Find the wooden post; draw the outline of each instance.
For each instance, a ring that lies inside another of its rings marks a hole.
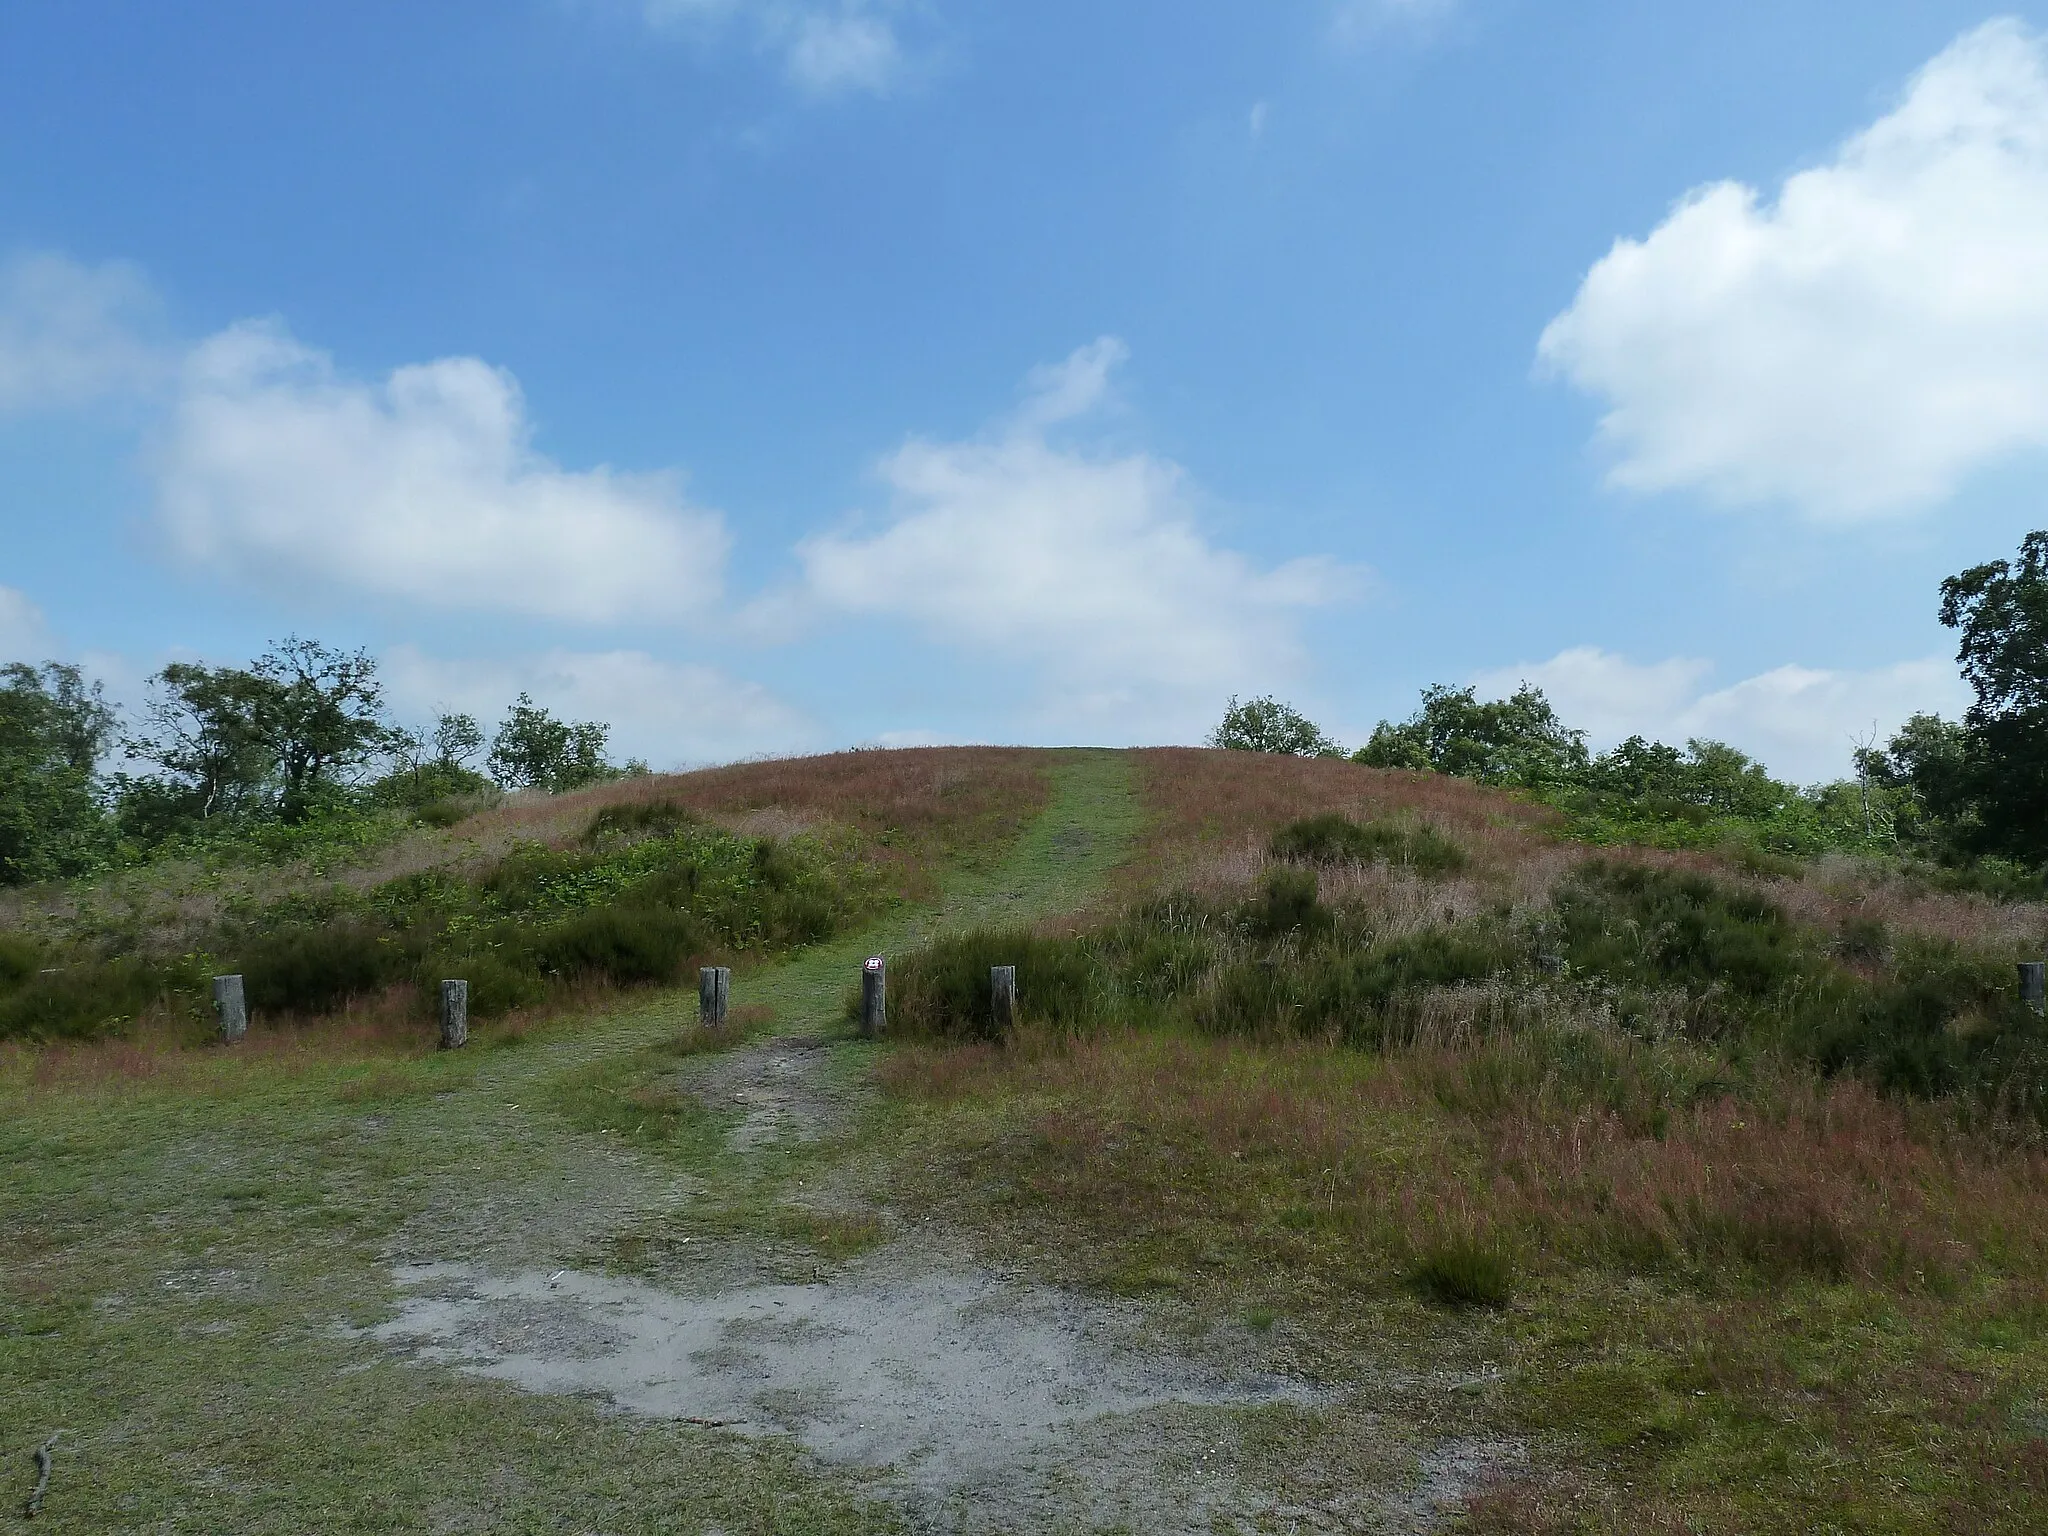
[[[2021,1000],[2038,1014],[2048,1012],[2048,962],[2023,962],[2018,965]]]
[[[235,1044],[245,1038],[248,1022],[243,977],[238,974],[213,977],[213,994],[218,1020],[220,1040],[225,1044]]]
[[[440,983],[440,1048],[445,1050],[459,1048],[466,1043],[468,1028],[468,981],[461,979],[446,979]]]
[[[871,956],[864,963],[862,977],[862,1008],[860,1033],[863,1038],[876,1039],[883,1035],[886,1025],[886,959],[881,956]]]
[[[1012,966],[994,966],[991,970],[992,1011],[994,1027],[998,1035],[1005,1035],[1015,1028],[1017,1007],[1017,989],[1016,968]]]
[[[702,967],[700,971],[700,1025],[707,1027],[722,1026],[727,1020],[731,970],[726,967]]]

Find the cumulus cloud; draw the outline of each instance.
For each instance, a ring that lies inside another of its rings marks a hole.
[[[1275,687],[1300,669],[1299,614],[1350,591],[1356,575],[1322,559],[1299,559],[1270,570],[1211,542],[1197,526],[1186,476],[1178,466],[1144,453],[1097,454],[1055,443],[1047,433],[1100,405],[1125,348],[1109,337],[1030,377],[1026,399],[1014,416],[985,437],[955,442],[912,441],[883,460],[878,470],[895,503],[885,527],[816,535],[797,547],[803,575],[798,604],[838,613],[905,618],[937,640],[1038,668],[1063,718],[1132,738],[1208,719],[1225,694]]]
[[[579,622],[685,618],[717,598],[729,538],[718,515],[688,506],[672,476],[564,470],[532,449],[523,400],[512,376],[471,357],[400,367],[379,384],[344,379],[326,355],[300,344],[275,322],[239,324],[201,344],[189,358],[157,465],[161,517],[176,547],[195,561],[257,577],[348,588],[442,608],[490,609]]]
[[[38,663],[53,653],[52,638],[42,612],[25,594],[14,588],[0,586],[0,663],[19,661]]]
[[[2048,150],[2048,52],[2041,37],[2009,19],[1969,32],[1918,73],[1897,108],[1846,142],[1828,162],[1788,178],[1773,201],[1732,180],[1694,190],[1646,240],[1623,239],[1590,270],[1571,307],[1548,326],[1539,345],[1541,362],[1608,404],[1599,435],[1613,455],[1612,483],[1636,491],[1694,488],[1725,504],[1786,502],[1828,519],[1854,519],[1919,510],[1949,496],[1970,471],[2048,439]]]
[[[837,4],[801,3],[797,0],[646,0],[645,14],[650,24],[667,30],[681,26],[740,25],[751,31],[758,46],[778,57],[789,80],[807,91],[824,96],[852,92],[886,95],[904,76],[909,63],[896,24],[901,6],[889,0],[838,0]]]
[[[1504,697],[1525,681],[1541,688],[1567,723],[1587,730],[1595,749],[1611,746],[1633,733],[1678,744],[1696,736],[1727,741],[1769,765],[1776,774],[1796,782],[1816,782],[1847,774],[1856,741],[1888,737],[1910,714],[1925,711],[1957,716],[1970,699],[1952,661],[1936,657],[1867,670],[1831,670],[1785,665],[1714,690],[1705,686],[1714,669],[1710,662],[1679,658],[1644,665],[1595,647],[1576,647],[1538,663],[1494,670],[1473,680],[1483,697]]]
[[[29,253],[0,263],[0,410],[26,410],[71,407],[148,389],[161,381],[167,372],[166,355],[148,339],[157,316],[154,292],[138,268],[122,261],[89,266],[57,253]]]
[[[599,720],[611,725],[614,758],[639,757],[659,769],[731,760],[749,755],[800,750],[818,745],[818,730],[813,723],[758,684],[734,678],[710,666],[665,661],[637,649],[585,652],[555,649],[537,655],[467,659],[435,658],[412,646],[399,646],[383,655],[382,668],[388,701],[399,718],[426,722],[443,710],[470,712],[490,731],[522,690],[562,718]]]

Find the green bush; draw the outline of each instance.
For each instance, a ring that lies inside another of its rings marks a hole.
[[[1384,863],[1426,875],[1441,875],[1465,868],[1467,860],[1462,848],[1429,826],[1411,828],[1378,821],[1360,824],[1336,813],[1325,813],[1298,820],[1279,829],[1269,841],[1269,854],[1278,859],[1327,865]]]
[[[1319,884],[1314,871],[1285,867],[1269,869],[1263,878],[1257,895],[1241,908],[1241,919],[1246,930],[1252,937],[1269,940],[1296,934],[1315,936],[1328,930],[1333,924],[1332,914],[1319,902]]]
[[[1749,891],[1725,886],[1703,876],[1594,861],[1582,867],[1554,898],[1553,907],[1566,962],[1621,986],[1726,990],[1752,1000],[1773,993],[1808,971],[1810,958],[1801,934],[1777,906]]]
[[[195,979],[176,967],[161,966],[136,956],[110,960],[86,960],[36,970],[0,993],[0,1038],[82,1039],[119,1030],[153,1007],[174,1005],[182,998],[189,1006]]]
[[[330,1012],[354,998],[378,991],[409,974],[411,957],[396,934],[365,923],[345,921],[318,926],[291,926],[252,940],[243,949],[238,960],[250,1009],[310,1015]]]
[[[417,973],[423,1001],[430,1005],[437,996],[439,980],[454,978],[469,982],[469,1014],[479,1019],[497,1017],[540,1002],[547,994],[547,983],[525,955],[511,955],[499,950],[483,950],[461,955],[432,957]]]
[[[1073,1029],[1102,1020],[1104,971],[1082,940],[1041,937],[1021,928],[988,928],[949,937],[893,961],[888,976],[888,1027],[893,1034],[922,1039],[993,1040],[1000,1037],[994,1023],[991,969],[1002,964],[1017,967],[1019,1016],[1058,1028]],[[857,991],[849,998],[848,1017],[859,1016],[860,999]]]
[[[673,837],[678,831],[702,825],[701,817],[670,798],[650,802],[621,804],[600,808],[585,829],[582,840],[588,845],[595,845],[611,840],[652,837]]]
[[[1469,1237],[1447,1237],[1431,1243],[1416,1256],[1407,1276],[1410,1285],[1431,1301],[1457,1308],[1502,1306],[1512,1299],[1515,1283],[1515,1266],[1511,1256],[1495,1242]]]
[[[540,972],[565,978],[600,979],[620,984],[674,981],[689,958],[709,948],[703,928],[685,912],[651,906],[606,906],[585,911],[560,921],[536,935],[531,953]]]
[[[35,975],[43,967],[44,957],[42,949],[24,937],[0,932],[0,991],[19,985]]]

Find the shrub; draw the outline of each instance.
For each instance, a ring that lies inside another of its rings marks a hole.
[[[1316,935],[1330,928],[1333,916],[1318,900],[1318,879],[1313,871],[1284,867],[1267,870],[1257,896],[1245,904],[1241,914],[1246,930],[1256,938],[1272,939],[1294,934]]]
[[[1439,1239],[1429,1244],[1417,1256],[1407,1275],[1410,1285],[1429,1299],[1454,1308],[1504,1306],[1513,1295],[1515,1274],[1512,1258],[1500,1245],[1488,1240],[1464,1236]]]
[[[294,926],[257,938],[243,949],[239,963],[250,1009],[306,1014],[324,1013],[400,979],[407,972],[409,956],[396,935],[365,923],[345,921],[321,926]]]
[[[1379,821],[1360,824],[1334,812],[1303,818],[1279,829],[1269,841],[1269,854],[1278,859],[1329,865],[1384,863],[1413,870],[1424,875],[1439,875],[1463,869],[1467,861],[1462,849],[1433,828],[1425,826],[1410,828]]]
[[[1767,996],[1806,972],[1809,960],[1801,934],[1777,906],[1750,892],[1723,886],[1705,877],[1595,861],[1581,867],[1553,900],[1565,957],[1572,966],[1627,987],[1684,987],[1697,993],[1714,986],[1753,999]]]
[[[0,990],[17,986],[37,974],[44,964],[44,955],[40,948],[25,938],[11,934],[0,933]]]
[[[546,981],[534,970],[530,957],[497,950],[483,950],[455,956],[433,957],[417,972],[423,1000],[430,1002],[437,996],[438,981],[448,978],[465,979],[469,985],[469,1011],[473,1017],[490,1019],[539,1002],[547,995]]]
[[[32,972],[0,995],[0,1038],[83,1039],[121,1028],[152,1008],[174,1002],[178,993],[191,990],[195,978],[134,956],[111,960],[89,960]]]
[[[701,817],[672,798],[648,802],[619,804],[601,808],[592,818],[583,835],[586,845],[595,845],[608,840],[654,837],[671,837],[680,830],[701,825]]]
[[[605,979],[620,984],[674,981],[690,957],[708,947],[702,929],[687,913],[651,906],[605,906],[591,909],[559,921],[536,936],[533,946],[534,962],[542,972],[564,977]]]
[[[1101,1018],[1103,970],[1082,940],[1041,937],[1021,928],[986,928],[943,939],[893,962],[888,979],[888,1026],[891,1032],[913,1038],[988,1040],[1000,1038],[994,1022],[990,971],[1000,964],[1017,968],[1019,1014],[1030,1020],[1070,1030]],[[857,992],[849,998],[849,1017],[858,1017],[860,1000]]]

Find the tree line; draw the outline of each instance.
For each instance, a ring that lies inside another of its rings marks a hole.
[[[156,856],[171,848],[394,811],[434,814],[467,799],[505,789],[567,790],[645,770],[645,764],[610,762],[608,725],[559,719],[522,692],[492,733],[466,713],[444,713],[427,729],[408,729],[390,720],[374,658],[291,636],[242,667],[176,661],[154,675],[140,717],[126,720],[77,666],[56,662],[0,666],[0,886],[62,878]]]
[[[1589,752],[1585,732],[1566,726],[1540,689],[1526,685],[1504,700],[1480,700],[1473,689],[1433,685],[1407,720],[1381,722],[1349,759],[1377,767],[1433,771],[1525,791],[1563,810],[1577,831],[1600,840],[1695,844],[1741,838],[1784,853],[1905,850],[1992,880],[2014,873],[2036,888],[2048,863],[2048,530],[2027,534],[2015,559],[1982,563],[1941,583],[1939,617],[1959,638],[1958,662],[1976,698],[1960,721],[1916,714],[1884,745],[1857,749],[1854,778],[1803,788],[1774,779],[1763,765],[1725,742],[1694,738],[1681,749],[1637,735],[1598,755]],[[1224,748],[1332,757],[1347,755],[1312,720],[1272,697],[1233,700],[1209,743]]]

